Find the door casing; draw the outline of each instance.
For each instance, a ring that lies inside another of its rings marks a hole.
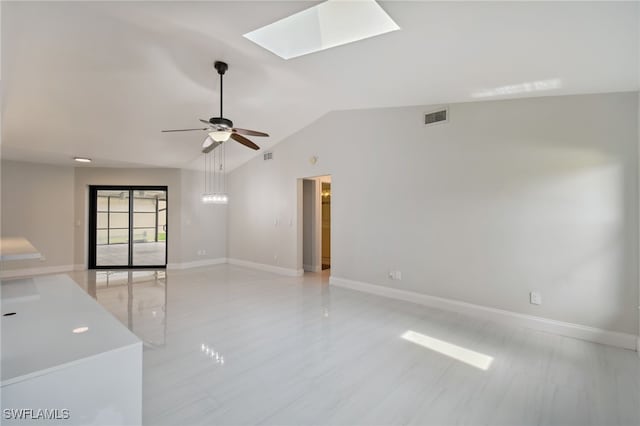
[[[147,186],[139,185],[127,186],[117,185],[113,186],[103,185],[89,185],[89,192],[88,245],[89,250],[88,263],[88,269],[153,269],[166,268],[168,261],[169,227],[169,198],[167,186]],[[137,190],[143,191],[152,190],[165,191],[167,208],[166,212],[165,265],[133,265],[133,244],[132,240],[133,232],[133,203],[134,201],[133,192]],[[97,238],[97,193],[101,190],[129,191],[129,222],[128,265],[101,266],[96,264]]]

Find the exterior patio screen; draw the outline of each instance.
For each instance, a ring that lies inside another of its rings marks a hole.
[[[89,268],[94,269],[143,268],[166,268],[167,257],[167,187],[113,186],[90,186],[89,253]]]

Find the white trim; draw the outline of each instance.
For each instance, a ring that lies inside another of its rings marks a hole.
[[[288,276],[302,276],[304,273],[304,269],[293,269],[259,263],[238,259],[229,258],[228,261],[229,264],[251,268]]]
[[[77,264],[73,265],[54,266],[34,268],[27,268],[4,270],[0,271],[0,278],[16,278],[28,276],[55,274],[76,271],[83,271],[87,269],[85,265],[81,264]],[[167,269],[176,270],[193,268],[207,266],[223,264],[227,263],[227,258],[215,258],[213,259],[208,259],[188,262],[167,264]]]
[[[511,324],[515,324],[537,330],[589,341],[618,347],[640,351],[640,337],[635,335],[607,330],[529,315],[443,298],[432,296],[411,291],[397,289],[331,276],[330,285],[341,287],[414,303],[445,310],[452,311],[485,319],[502,322],[507,321]]]
[[[19,260],[17,261],[26,260],[38,260],[42,259],[42,255],[37,252],[36,253],[32,253],[10,254],[0,254],[0,261],[14,261]]]
[[[167,264],[167,270],[176,270],[187,269],[206,266],[216,265],[228,263],[226,258],[214,258],[212,259],[199,260],[195,261],[178,263],[171,263]]]
[[[8,269],[3,269],[0,273],[0,278],[14,278],[30,276],[62,273],[74,271],[76,266],[77,265],[63,265],[59,266],[55,266],[39,267],[32,268]]]
[[[322,269],[321,265],[312,265],[304,264],[303,266],[303,270],[305,271],[316,272],[320,272]]]
[[[320,272],[322,269],[322,176],[314,178],[314,201],[313,199],[314,209],[312,215],[313,230],[312,243],[313,241],[312,258],[315,267],[317,267]]]

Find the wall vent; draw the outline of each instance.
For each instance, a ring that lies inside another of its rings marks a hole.
[[[264,162],[265,161],[274,159],[273,158],[273,153],[271,152],[265,152],[263,155]]]
[[[436,124],[444,123],[449,121],[449,117],[448,108],[444,108],[433,112],[425,113],[424,118],[424,122],[425,126],[428,126]]]

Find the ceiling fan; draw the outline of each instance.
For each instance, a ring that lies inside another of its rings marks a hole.
[[[243,136],[244,135],[263,137],[269,137],[267,133],[251,130],[233,127],[233,121],[223,117],[223,76],[228,69],[228,64],[220,61],[215,61],[214,66],[220,76],[220,116],[211,118],[207,120],[200,119],[201,122],[207,124],[207,127],[201,128],[162,130],[162,132],[206,131],[208,132],[209,137],[206,138],[202,145],[202,152],[206,153],[210,152],[218,146],[225,142],[230,138],[243,145],[256,151],[260,147],[250,140]]]

